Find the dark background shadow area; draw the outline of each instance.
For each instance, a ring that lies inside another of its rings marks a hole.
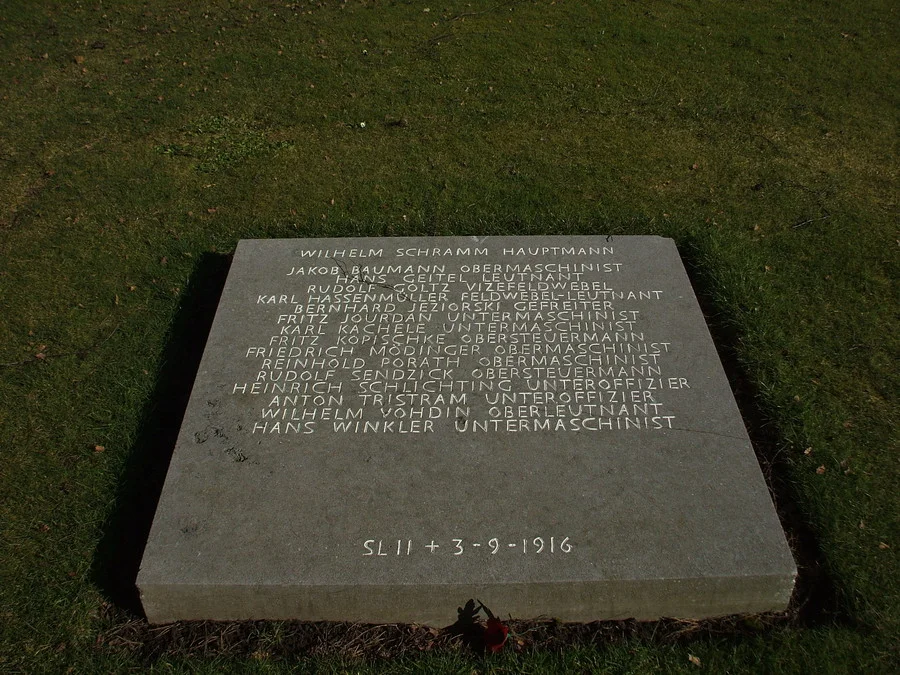
[[[92,571],[93,581],[116,607],[142,616],[142,609],[135,582],[146,542],[192,387],[230,265],[230,256],[206,253],[199,257],[184,292],[179,309],[169,332],[156,387],[145,408],[136,442],[129,454],[116,496],[114,509],[104,525],[102,537],[95,553]]]
[[[728,311],[717,302],[712,291],[714,283],[709,267],[703,263],[703,242],[689,237],[679,237],[676,242],[724,368],[768,486],[798,569],[798,576],[788,612],[790,618],[804,625],[818,625],[835,622],[853,624],[849,610],[841,604],[838,588],[827,569],[824,553],[809,520],[798,505],[798,496],[789,478],[790,468],[782,450],[785,445],[776,424],[760,405],[759,391],[741,363],[736,349],[740,336],[736,329],[728,320]]]

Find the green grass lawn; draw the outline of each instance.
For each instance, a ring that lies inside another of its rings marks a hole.
[[[697,671],[720,672],[887,672],[900,658],[900,472],[898,468],[898,120],[900,20],[895,2],[661,2],[293,2],[12,0],[0,7],[0,671],[101,671],[154,668],[179,672],[272,671],[293,666],[325,672],[372,668],[395,672]],[[170,449],[228,253],[242,237],[589,234],[657,234],[675,237],[705,307],[797,554],[801,592],[788,618],[704,625],[685,633],[643,626],[616,633],[569,630],[486,660],[455,647],[379,650],[329,648],[329,627],[318,627],[315,648],[290,648],[291,625],[259,624],[234,647],[220,640],[166,639],[142,626],[126,600],[131,556],[159,473],[158,457]]]

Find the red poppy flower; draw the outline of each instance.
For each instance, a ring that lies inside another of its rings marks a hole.
[[[506,642],[509,629],[504,623],[495,617],[491,616],[487,621],[484,637],[485,648],[493,653],[497,653],[502,649]]]

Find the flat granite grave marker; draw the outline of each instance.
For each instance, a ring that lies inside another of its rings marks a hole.
[[[533,237],[244,240],[238,245],[183,421],[137,580],[148,619],[154,623],[191,619],[293,619],[450,624],[464,601],[477,596],[501,616],[579,621],[622,618],[701,617],[784,609],[797,572],[726,377],[673,240],[652,237]]]

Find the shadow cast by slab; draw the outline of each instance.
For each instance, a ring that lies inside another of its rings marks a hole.
[[[137,439],[129,454],[116,496],[115,506],[104,526],[101,540],[95,552],[92,570],[93,580],[112,603],[121,609],[141,615],[142,609],[135,583],[144,549],[194,380],[230,265],[230,257],[222,254],[204,254],[198,260],[182,297],[180,307],[170,329],[155,391],[146,405]]]
[[[760,406],[758,389],[741,365],[734,347],[740,338],[735,328],[722,319],[728,313],[718,306],[709,290],[714,285],[703,262],[703,243],[690,237],[678,239],[678,247],[733,392],[784,529],[798,569],[798,575],[788,614],[802,625],[816,625],[828,622],[853,623],[848,609],[841,606],[838,589],[826,568],[825,557],[809,519],[798,505],[798,497],[788,478],[790,468],[779,448],[781,444],[779,431]]]

